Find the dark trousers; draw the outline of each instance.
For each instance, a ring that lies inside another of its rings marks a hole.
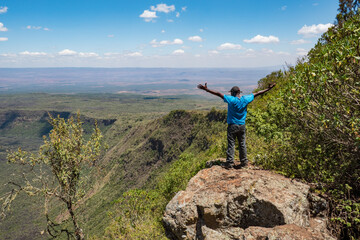
[[[227,155],[227,162],[231,163],[235,162],[234,161],[235,143],[236,139],[238,140],[239,144],[239,158],[241,162],[247,162],[247,155],[245,138],[245,134],[246,130],[245,125],[243,125],[229,124],[227,130],[227,138],[228,142]]]

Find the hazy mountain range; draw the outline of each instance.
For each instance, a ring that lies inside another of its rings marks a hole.
[[[201,83],[208,82],[209,86],[222,90],[227,90],[234,85],[238,85],[246,91],[250,91],[256,87],[257,81],[271,72],[271,71],[281,69],[281,65],[276,67],[262,68],[235,69],[233,68],[188,68],[184,69],[180,68],[0,68],[0,93],[22,93],[35,92],[58,93],[134,93],[154,95],[191,94],[199,93],[196,89],[196,84]]]

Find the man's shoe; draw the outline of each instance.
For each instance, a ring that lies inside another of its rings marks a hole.
[[[226,162],[224,165],[224,166],[226,169],[230,169],[234,168],[235,164],[232,162]]]
[[[248,166],[248,161],[243,161],[238,165],[236,166],[239,168],[244,168]]]

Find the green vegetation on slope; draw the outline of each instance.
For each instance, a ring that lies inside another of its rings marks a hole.
[[[166,239],[165,232],[161,222],[163,212],[168,201],[173,197],[175,193],[185,188],[188,182],[197,172],[205,167],[206,161],[225,155],[225,151],[226,147],[225,142],[226,138],[224,129],[226,129],[226,112],[213,109],[207,113],[188,112],[181,110],[173,111],[159,121],[162,127],[155,135],[164,140],[169,140],[171,148],[178,149],[178,151],[174,156],[172,163],[160,166],[158,170],[153,172],[148,179],[149,181],[135,189],[128,190],[116,201],[114,210],[109,213],[113,219],[112,223],[107,227],[105,236],[109,239]],[[183,145],[178,141],[173,142],[171,138],[179,134],[185,137],[187,143]],[[164,133],[159,135],[160,132]]]
[[[254,128],[260,140],[264,142],[264,148],[255,158],[256,162],[266,168],[277,170],[288,176],[303,179],[314,184],[314,190],[326,195],[331,203],[330,210],[331,223],[335,234],[344,239],[359,239],[360,233],[360,108],[360,15],[358,14],[343,23],[328,30],[309,53],[307,60],[302,60],[295,66],[284,72],[273,73],[260,82],[274,81],[278,81],[278,90],[267,96],[250,111],[249,122]]]
[[[36,151],[42,142],[42,134],[48,134],[51,129],[48,119],[47,111],[51,112],[54,117],[60,114],[61,117],[67,118],[79,110],[84,114],[82,119],[85,133],[91,133],[95,117],[110,148],[100,163],[101,171],[86,169],[85,196],[77,205],[76,210],[79,214],[81,224],[88,236],[96,235],[100,236],[110,221],[106,213],[111,210],[114,200],[120,197],[123,192],[135,186],[142,186],[153,171],[158,171],[161,165],[168,164],[181,154],[180,150],[188,146],[188,130],[193,128],[180,128],[187,131],[180,131],[176,127],[183,125],[191,125],[190,122],[178,120],[167,124],[152,119],[157,119],[172,110],[180,108],[189,109],[211,109],[207,106],[222,105],[218,101],[211,103],[212,100],[186,96],[158,97],[107,94],[73,95],[25,94],[23,95],[1,95],[0,100],[2,107],[0,114],[0,176],[0,196],[10,188],[6,185],[9,181],[16,180],[13,175],[19,173],[21,169],[6,163],[6,150],[16,150],[19,146],[28,151]],[[42,207],[43,203],[40,199],[29,198],[24,193],[14,202],[12,210],[5,219],[0,222],[0,239],[14,238],[18,239],[25,238],[39,239],[46,238],[46,234],[42,235],[40,233],[46,225]],[[54,211],[50,215],[60,221],[68,216],[64,213],[60,213],[61,205]],[[163,143],[163,152],[159,151]],[[163,138],[169,135],[173,137]]]

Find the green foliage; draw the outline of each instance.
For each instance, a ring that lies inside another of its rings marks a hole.
[[[20,147],[17,152],[8,152],[8,162],[28,167],[22,175],[24,184],[11,182],[16,188],[12,190],[4,200],[3,205],[3,210],[8,210],[11,204],[20,192],[25,192],[28,196],[40,195],[44,197],[45,201],[45,214],[48,222],[47,231],[51,237],[57,237],[64,233],[69,237],[73,236],[77,239],[83,239],[84,237],[81,229],[78,223],[74,210],[74,205],[78,199],[82,197],[81,178],[81,172],[86,164],[91,166],[99,156],[101,148],[101,143],[102,135],[96,123],[93,133],[87,143],[83,137],[83,131],[82,124],[79,113],[76,120],[72,117],[68,120],[58,117],[54,118],[50,115],[50,123],[53,129],[50,131],[49,138],[44,136],[44,143],[40,148],[38,154],[23,151]],[[48,211],[52,199],[56,199],[64,203],[69,214],[74,228],[74,234],[67,226],[67,221],[60,223],[56,223],[51,220]],[[53,175],[48,175],[46,169],[50,170]]]
[[[251,155],[256,163],[266,168],[273,169],[287,176],[299,178],[315,183],[317,190],[329,194],[331,201],[330,216],[333,220],[332,227],[337,235],[346,239],[356,239],[360,237],[359,215],[360,181],[360,50],[360,15],[357,14],[342,23],[342,25],[331,28],[320,38],[317,44],[309,53],[306,59],[300,60],[295,67],[291,67],[282,74],[271,74],[261,80],[261,84],[272,81],[277,82],[277,90],[272,92],[256,103],[249,109],[248,128],[256,133],[251,141],[262,143],[261,148],[253,148]]]
[[[336,18],[337,18],[338,26],[341,27],[345,21],[347,21],[353,17],[354,17],[355,14],[359,13],[359,8],[360,4],[359,0],[339,0],[339,8],[338,10],[339,12]]]
[[[41,146],[39,152],[39,158],[34,159],[39,163],[43,163],[50,166],[52,172],[58,181],[60,188],[59,192],[74,203],[78,198],[78,189],[77,189],[80,178],[81,169],[85,163],[93,166],[100,153],[102,135],[96,123],[95,124],[94,132],[91,136],[89,142],[84,142],[82,124],[79,113],[76,121],[72,118],[66,121],[65,119],[59,117],[55,118],[50,117],[50,122],[53,127],[49,135],[49,140],[44,136],[44,145]],[[24,158],[14,157],[10,154],[8,159],[11,161],[22,159]],[[36,164],[31,157],[30,158],[30,163]]]
[[[164,201],[159,201],[159,196],[157,192],[134,189],[135,190],[130,190],[124,193],[120,199],[116,201],[116,206],[118,210],[109,214],[114,220],[110,226],[106,229],[105,236],[106,239],[122,239],[126,240],[131,239],[142,239],[146,240],[159,239],[167,239],[164,234],[159,217],[162,214],[160,205]]]
[[[157,183],[153,190],[152,188],[144,190],[136,189],[130,190],[126,192],[117,200],[116,205],[118,210],[110,214],[114,220],[106,230],[106,236],[110,239],[166,239],[161,220],[166,205],[177,192],[185,188],[188,182],[199,170],[203,168],[205,164],[204,160],[201,161],[192,154],[182,153],[178,160],[173,163],[168,170],[159,175],[154,182]]]
[[[206,115],[181,110],[173,111],[163,118],[163,122],[168,125],[174,123],[178,118],[182,122],[186,121],[188,125],[192,125],[191,129],[190,138],[191,145],[172,162],[170,166],[165,166],[160,171],[144,189],[136,189],[127,191],[118,200],[116,204],[117,209],[110,214],[113,220],[106,230],[106,236],[110,239],[166,239],[161,219],[167,203],[172,199],[177,192],[185,189],[188,182],[197,172],[205,167],[206,161],[225,154],[224,135],[226,127],[225,122],[226,112],[213,109]],[[224,138],[218,138],[222,135]],[[184,131],[181,125],[180,128]]]
[[[188,182],[198,171],[204,167],[206,161],[198,159],[192,154],[182,153],[178,160],[173,163],[169,169],[158,176],[154,182],[156,183],[154,189],[146,189],[142,190],[138,189],[130,190],[124,193],[122,197],[118,199],[116,205],[118,210],[109,215],[114,219],[106,231],[106,236],[110,239],[166,239],[162,223],[162,216],[166,205],[177,192],[185,188]]]
[[[360,203],[352,200],[346,200],[343,199],[332,202],[333,205],[331,221],[333,224],[333,226],[337,231],[342,233],[343,238],[358,239],[358,233],[360,226]]]
[[[359,39],[360,35],[360,16],[356,14],[356,18],[345,22],[342,28],[333,28],[323,35],[318,44],[309,52],[308,61],[297,65],[294,70],[294,74],[290,78],[290,83],[283,93],[287,106],[292,109],[292,114],[297,128],[294,129],[308,134],[293,134],[299,146],[312,147],[312,151],[306,153],[306,158],[315,158],[321,163],[317,163],[320,170],[329,171],[329,176],[320,174],[320,181],[334,181],[337,186],[339,183],[352,185],[355,189],[360,189],[360,185],[357,180],[360,176],[359,166],[360,146],[360,79],[360,66],[358,58],[360,47]],[[297,89],[292,93],[290,89]]]
[[[160,177],[159,176],[159,181],[156,188],[159,193],[165,198],[167,202],[171,200],[175,193],[185,188],[190,178],[194,176],[198,171],[205,167],[205,163],[196,157],[192,154],[187,154],[183,153],[176,162],[173,163],[168,171]]]

